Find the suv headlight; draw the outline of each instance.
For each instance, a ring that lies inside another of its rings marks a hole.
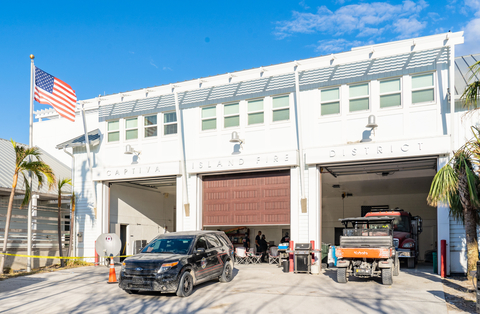
[[[413,248],[414,246],[414,242],[408,242],[404,244],[401,246],[404,248]]]
[[[176,266],[180,262],[176,261],[178,262],[168,263],[166,263],[162,264],[162,265],[158,271],[158,273],[162,273],[167,271],[171,269],[171,268]]]

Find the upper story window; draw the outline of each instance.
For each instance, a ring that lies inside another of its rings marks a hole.
[[[119,120],[114,120],[116,121],[108,121],[107,126],[107,141],[110,142],[116,142],[120,140],[119,125]]]
[[[349,86],[349,111],[352,112],[357,111],[368,110],[369,108],[369,85],[370,84],[366,83],[365,84],[355,85]]]
[[[164,113],[163,118],[164,116],[164,135],[175,134],[177,133],[177,119],[176,112],[170,112],[168,113]]]
[[[230,127],[234,127],[239,126],[240,122],[239,110],[239,106],[238,102],[233,104],[228,104],[224,105],[224,126],[225,128]]]
[[[264,104],[263,99],[258,99],[260,100],[254,100],[248,101],[248,125],[265,123],[264,122],[264,110],[263,112]]]
[[[380,81],[380,108],[397,107],[401,106],[401,85],[400,78],[388,80]]]
[[[216,106],[212,106],[210,107],[206,107],[202,108],[202,130],[209,130],[216,129]]]
[[[289,95],[283,95],[285,96],[274,97],[273,100],[272,104],[273,114],[273,122],[278,121],[289,120]]]
[[[433,72],[429,74],[414,76],[412,76],[412,104],[424,103],[429,102],[434,102],[434,79]]]
[[[322,90],[321,93],[321,115],[339,114],[340,112],[340,97],[339,88],[332,88],[334,89]]]
[[[144,128],[145,126],[144,134],[145,138],[152,137],[156,137],[157,135],[157,115],[152,115],[150,116],[145,116],[144,119]]]
[[[129,118],[125,119],[125,139],[128,140],[137,139],[138,137],[138,118],[136,117],[134,118]]]

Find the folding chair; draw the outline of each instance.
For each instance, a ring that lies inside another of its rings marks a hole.
[[[238,264],[247,264],[251,261],[250,260],[246,253],[245,248],[241,247],[239,247],[235,249],[235,262]]]
[[[261,263],[262,254],[258,254],[255,252],[255,248],[250,248],[249,256],[250,262],[250,263],[254,264],[258,264]]]
[[[268,257],[269,264],[278,265],[280,265],[278,250],[278,247],[272,247],[270,248],[269,259]]]

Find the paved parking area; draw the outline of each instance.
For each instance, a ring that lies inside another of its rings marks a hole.
[[[209,282],[196,287],[192,295],[187,298],[179,298],[172,294],[147,293],[135,295],[128,295],[115,284],[107,284],[109,270],[105,267],[84,267],[9,279],[0,282],[0,313],[237,313],[434,313],[438,314],[447,313],[442,283],[439,277],[421,269],[402,269],[400,276],[395,277],[393,286],[383,286],[379,280],[366,280],[353,278],[346,284],[337,284],[335,270],[327,270],[319,275],[312,275],[284,273],[274,265],[263,264],[261,265],[236,265],[232,282],[225,284],[217,282]]]

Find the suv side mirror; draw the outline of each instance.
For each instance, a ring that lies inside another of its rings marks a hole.
[[[197,248],[195,252],[197,254],[205,253],[205,248]]]

